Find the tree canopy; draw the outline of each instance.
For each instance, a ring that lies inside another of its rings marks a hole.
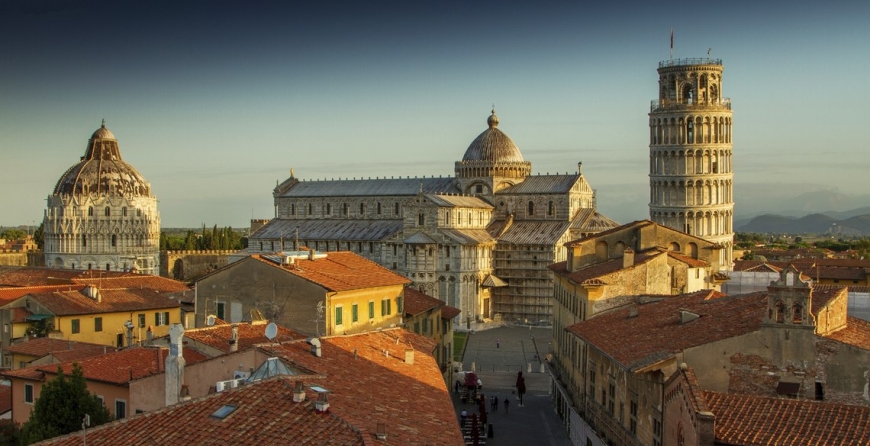
[[[89,414],[91,427],[114,420],[112,416],[108,410],[98,398],[87,390],[87,385],[81,367],[74,363],[71,375],[66,375],[59,365],[57,377],[43,384],[39,397],[35,401],[29,420],[22,426],[21,435],[21,444],[30,444],[35,442],[81,430],[84,416]]]

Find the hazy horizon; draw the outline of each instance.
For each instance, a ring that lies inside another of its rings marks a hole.
[[[870,39],[870,5],[862,2],[796,3],[779,6],[742,2],[723,4],[647,3],[588,6],[577,2],[489,4],[470,2],[299,3],[155,2],[133,6],[104,1],[54,1],[6,1],[0,8],[0,43],[5,63],[0,75],[0,144],[7,169],[1,180],[0,225],[40,224],[47,197],[62,174],[84,154],[87,140],[103,118],[118,140],[123,158],[152,183],[164,227],[247,226],[250,218],[273,217],[272,187],[289,176],[290,167],[303,180],[330,178],[449,176],[470,142],[484,129],[492,103],[501,121],[499,128],[512,138],[536,174],[574,172],[578,162],[597,195],[598,211],[622,223],[648,218],[649,102],[657,97],[658,61],[669,59],[669,32],[675,30],[674,58],[710,56],[724,60],[723,95],[732,99],[734,123],[735,218],[803,192],[834,190],[860,201],[868,197],[864,148],[870,138],[870,128],[860,121],[859,108],[870,101],[870,92],[853,78],[870,66],[865,45]]]

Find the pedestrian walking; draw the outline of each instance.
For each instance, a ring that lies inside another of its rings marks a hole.
[[[510,398],[505,398],[504,401],[505,413],[509,413]]]
[[[526,391],[525,381],[522,375],[522,371],[519,371],[517,377],[516,385],[519,402],[519,407],[523,407],[523,396]]]
[[[500,340],[498,337],[496,340],[496,344],[497,348],[500,348]]]
[[[493,401],[492,405],[493,409],[493,412],[497,412],[499,401],[497,397],[495,396],[493,396]]]

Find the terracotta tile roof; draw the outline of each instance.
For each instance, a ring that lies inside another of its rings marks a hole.
[[[553,272],[567,278],[575,283],[582,284],[589,280],[600,279],[600,278],[624,269],[624,259],[622,257],[608,260],[585,267],[573,272],[567,271],[567,261],[559,262],[548,266]],[[667,255],[667,252],[657,249],[650,249],[635,254],[633,267],[644,264],[661,255]],[[606,282],[601,282],[601,284],[606,284]]]
[[[698,259],[675,252],[669,250],[667,253],[669,257],[680,261],[687,264],[689,266],[695,268],[702,268],[710,266],[710,264],[704,260]]]
[[[346,251],[327,252],[327,257],[313,260],[303,259],[296,259],[294,265],[280,265],[259,255],[253,255],[250,257],[295,275],[332,291],[341,291],[382,286],[400,285],[409,284],[410,280],[352,252]],[[232,263],[226,267],[232,267]]]
[[[582,242],[592,239],[609,235],[630,228],[640,228],[656,224],[649,220],[641,220],[629,223],[604,231],[600,232],[575,240],[565,243],[565,247],[571,247],[579,245]],[[666,228],[663,225],[662,228]]]
[[[836,297],[847,293],[847,289],[844,287],[827,287],[820,289],[813,287],[812,296],[812,313],[816,314]]]
[[[229,341],[232,335],[232,324],[225,323],[223,324],[186,330],[183,336],[187,339],[193,340],[225,352],[230,352]],[[272,343],[265,335],[266,323],[238,323],[238,350],[244,350],[258,344]],[[307,336],[278,325],[278,333],[273,342],[283,342],[293,340],[305,339]]]
[[[568,331],[585,340],[626,368],[633,371],[671,357],[684,349],[758,330],[767,307],[767,293],[763,292],[737,296],[729,296],[713,291],[706,290],[688,294],[664,298],[658,301],[636,305],[638,316],[629,317],[630,307],[625,307],[567,327]],[[700,318],[681,324],[680,322],[682,309],[697,314]]]
[[[404,312],[408,315],[415,315],[444,306],[444,302],[438,299],[428,295],[420,291],[410,287],[406,287],[404,290]]]
[[[37,357],[42,357],[54,352],[98,349],[101,353],[106,346],[84,342],[80,342],[44,337],[39,338],[25,338],[27,341],[14,344],[4,348],[5,352],[20,354]],[[113,351],[115,349],[108,348]]]
[[[32,293],[30,297],[56,315],[94,314],[170,308],[177,308],[181,305],[177,301],[173,301],[156,291],[147,289],[104,289],[99,290],[101,302],[87,296],[80,291],[58,291],[50,293]]]
[[[855,317],[847,316],[847,323],[845,328],[831,333],[825,334],[824,337],[831,339],[850,345],[866,350],[870,350],[870,322]]]
[[[812,401],[729,394],[707,391],[704,395],[710,409],[715,415],[715,436],[717,443],[732,445],[770,445],[783,446],[824,445],[829,446],[870,444],[870,407],[846,405]]]
[[[41,267],[0,267],[0,286],[37,286],[64,283],[70,283],[73,278],[86,278],[90,277],[99,278],[134,276],[137,274],[126,272],[91,270],[67,269],[60,269]]]
[[[4,414],[12,410],[12,388],[8,385],[4,385],[0,384],[0,415]]]
[[[187,291],[192,289],[183,282],[158,276],[137,274],[138,275],[128,275],[120,277],[106,277],[102,278],[78,277],[72,279],[73,282],[79,284],[90,284],[102,288],[125,288],[132,289],[137,288],[153,290],[166,293],[172,292]]]
[[[154,375],[159,373],[163,373],[165,360],[169,353],[168,348],[141,347],[112,352],[107,354],[76,361],[82,367],[83,375],[87,380],[103,382],[118,385],[124,385],[132,381]],[[71,373],[74,362],[70,361],[58,364],[42,365],[29,367],[17,370],[3,372],[1,375],[12,378],[19,378],[35,380],[44,380],[49,379],[55,375],[60,364],[65,373]],[[190,349],[183,349],[183,355],[187,364],[192,364],[207,358],[203,355]]]
[[[309,382],[329,390],[330,411],[363,432],[374,432],[378,423],[387,423],[390,444],[418,444],[459,445],[463,443],[447,388],[437,363],[430,353],[436,345],[434,341],[402,329],[390,329],[353,335],[328,337],[321,338],[322,358],[312,355],[308,344],[301,340],[275,347],[275,355],[326,376],[321,380]],[[414,363],[404,363],[405,350],[409,345],[414,349]]]
[[[94,446],[148,444],[263,446],[285,444],[361,446],[368,444],[380,444],[374,440],[374,430],[364,433],[334,413],[331,407],[329,413],[320,414],[315,411],[314,393],[309,390],[306,401],[299,403],[293,403],[294,380],[287,377],[276,377],[194,400],[96,427],[87,432],[87,443]],[[82,440],[80,432],[38,443],[42,445],[81,445]],[[214,417],[215,412],[226,406],[236,406],[235,410],[223,419]],[[398,444],[391,441],[383,444]]]
[[[441,314],[442,319],[452,319],[460,314],[461,314],[461,310],[457,308],[450,306],[446,305],[442,307]]]
[[[79,290],[84,287],[81,285],[73,285],[68,284],[64,285],[52,285],[30,286],[14,287],[0,288],[0,306],[4,305],[18,298],[31,293],[38,293],[58,291],[66,291]]]

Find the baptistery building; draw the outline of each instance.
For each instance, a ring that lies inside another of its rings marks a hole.
[[[150,183],[132,166],[122,160],[117,138],[103,125],[94,132],[89,140],[84,156],[61,176],[48,200],[44,218],[44,248],[46,265],[57,268],[96,269],[112,271],[128,271],[156,275],[159,271],[159,246],[160,220],[157,208],[157,199],[152,192]]]
[[[466,323],[473,320],[498,319],[511,322],[548,323],[552,321],[553,279],[547,265],[566,259],[565,242],[618,226],[615,222],[596,212],[594,192],[582,174],[580,162],[570,168],[575,172],[562,174],[532,175],[530,162],[524,159],[517,145],[499,127],[499,120],[494,111],[486,121],[487,127],[467,148],[461,160],[455,163],[455,175],[449,177],[341,179],[337,180],[302,180],[293,173],[273,190],[275,218],[249,236],[250,253],[268,253],[305,248],[321,251],[353,251],[411,279],[414,287],[463,311],[455,322]]]

